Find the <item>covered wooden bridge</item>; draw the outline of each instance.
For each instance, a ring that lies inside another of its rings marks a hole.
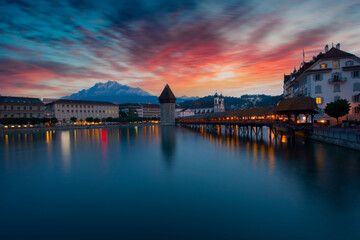
[[[311,131],[314,117],[317,112],[317,106],[314,98],[306,97],[296,97],[298,98],[285,99],[280,102],[277,106],[228,111],[219,113],[212,113],[190,116],[177,119],[177,123],[183,126],[187,126],[195,129],[206,128],[207,131],[221,133],[223,128],[226,134],[234,134],[234,133],[251,136],[259,136],[263,134],[263,127],[268,127],[271,133],[276,136],[285,134],[289,136],[294,136],[296,131]]]

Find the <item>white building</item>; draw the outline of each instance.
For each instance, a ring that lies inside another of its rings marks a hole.
[[[225,112],[224,97],[222,94],[218,95],[219,94],[215,93],[213,102],[205,102],[195,103],[193,107],[192,108],[192,112],[193,110],[194,114],[200,114],[218,112]]]
[[[183,109],[177,113],[177,116],[180,117],[185,117],[192,116],[194,115],[194,111],[193,110],[188,108],[185,108]]]
[[[102,119],[110,117],[115,118],[119,117],[118,109],[118,105],[110,102],[95,101],[75,100],[62,99],[55,101],[45,105],[47,111],[53,112],[53,116],[57,118],[60,121],[70,121],[70,118],[73,117],[77,118],[77,120],[84,120],[89,117]]]
[[[359,102],[360,104],[360,58],[350,53],[340,50],[340,44],[337,44],[336,47],[332,47],[329,51],[328,45],[325,46],[325,53],[320,53],[309,62],[303,62],[301,66],[298,70],[294,69],[293,73],[284,76],[284,97],[288,98],[300,96],[309,96],[316,99],[316,102],[319,108],[319,114],[315,115],[315,120],[330,120],[330,117],[325,114],[324,111],[325,105],[338,99],[347,99],[351,104],[351,109],[349,114],[344,119],[348,118],[349,120],[360,119]]]

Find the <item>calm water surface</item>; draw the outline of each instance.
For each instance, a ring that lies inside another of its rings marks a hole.
[[[238,138],[221,137],[178,127],[162,127],[152,126],[115,129],[102,129],[47,132],[31,134],[18,134],[0,135],[0,239],[360,239],[360,156],[358,152],[316,142],[299,140],[294,144],[287,143],[285,139],[275,143],[267,140],[255,141]]]

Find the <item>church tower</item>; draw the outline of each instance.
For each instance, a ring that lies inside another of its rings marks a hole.
[[[217,91],[214,96],[214,112],[224,112],[225,110],[224,100],[224,96],[222,94],[218,95]]]
[[[159,99],[160,105],[160,115],[161,125],[164,126],[170,126],[175,125],[175,106],[176,98],[170,88],[168,84],[167,84],[163,90],[161,94],[158,99]]]

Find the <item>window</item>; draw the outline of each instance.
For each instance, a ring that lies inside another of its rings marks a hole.
[[[360,83],[354,83],[353,86],[353,91],[360,91]]]
[[[322,104],[322,98],[320,97],[316,97],[316,104]]]
[[[327,68],[327,64],[325,63],[324,63],[320,65],[320,68],[325,69],[323,68]]]
[[[4,110],[7,110],[7,106],[4,106]]]
[[[322,74],[316,74],[315,76],[314,74],[314,79],[315,81],[319,81],[322,80]]]
[[[7,117],[7,113],[5,113],[3,115],[5,119]]]
[[[352,77],[355,78],[359,78],[360,74],[359,75],[359,71],[353,71],[352,73]]]
[[[20,106],[19,107],[18,105],[17,110],[20,110]]]
[[[345,62],[345,66],[353,66],[354,64],[354,62],[350,60]]]
[[[334,96],[334,101],[336,101],[340,99],[340,96]]]
[[[360,102],[360,94],[356,95],[355,94],[352,98],[352,101],[355,102]]]
[[[354,114],[360,114],[360,107],[354,107]]]
[[[9,108],[12,110],[15,108],[12,106]]]
[[[339,73],[334,73],[334,76],[333,74],[334,81],[339,81]]]
[[[316,85],[318,86],[315,86],[315,93],[322,93],[322,89],[320,85]]]
[[[29,109],[32,110],[32,106],[30,106]]]
[[[26,106],[25,107],[24,105],[23,110],[26,110]]]
[[[30,115],[30,118],[32,118],[32,113],[28,114]]]
[[[340,92],[340,85],[339,84],[335,84],[334,87],[334,92]]]
[[[340,67],[339,64],[339,60],[334,60],[333,63],[333,67],[334,69],[338,69]]]

